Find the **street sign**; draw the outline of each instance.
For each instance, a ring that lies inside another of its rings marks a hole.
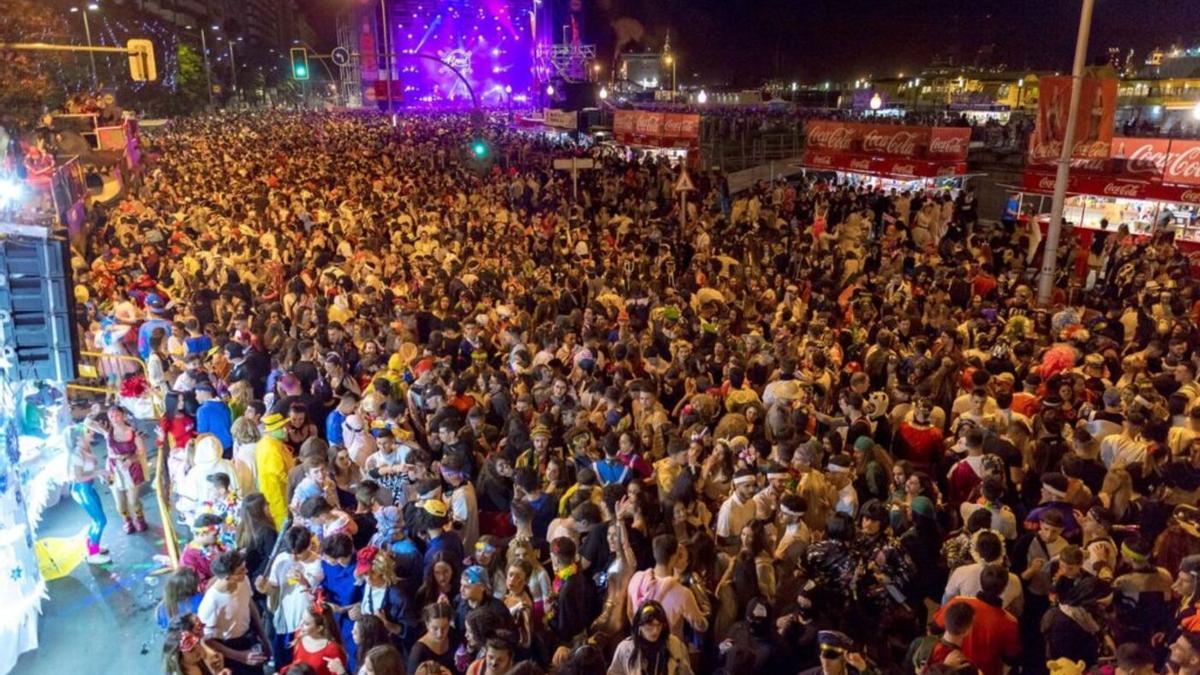
[[[677,192],[695,191],[696,188],[687,171],[684,170],[675,183],[673,190]]]
[[[128,39],[127,44],[127,49],[129,53],[129,59],[131,79],[135,81],[155,81],[157,76],[153,45],[149,39]]]
[[[590,158],[566,158],[564,159],[555,159],[553,163],[555,169],[560,170],[569,170],[594,169],[594,160]]]
[[[336,47],[331,52],[330,57],[332,61],[336,66],[343,67],[350,65],[350,53],[345,47]]]
[[[579,170],[591,169],[595,168],[595,163],[593,159],[589,158],[580,158],[572,157],[570,158],[562,158],[553,160],[553,168],[557,170],[567,170],[571,172],[572,180],[572,188],[573,200],[577,200],[577,179]]]

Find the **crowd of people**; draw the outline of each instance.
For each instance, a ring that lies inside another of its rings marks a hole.
[[[1200,410],[1195,321],[1200,307],[1188,265],[1168,238],[1138,239],[1119,227],[1087,249],[1088,281],[1066,274],[1047,309],[1030,292],[1041,251],[1034,232],[981,226],[972,195],[843,186],[808,177],[729,195],[719,174],[698,172],[686,215],[671,191],[680,168],[604,154],[573,196],[569,174],[478,159],[470,146],[484,141],[497,159],[530,138],[494,119],[477,129],[466,116],[260,113],[178,119],[144,142],[151,163],[118,207],[93,209],[89,250],[74,259],[78,318],[94,350],[143,358],[145,377],[114,360],[102,369],[125,393],[154,393],[166,401],[154,448],[165,454],[175,510],[189,539],[162,595],[163,672],[182,673],[583,673],[678,675],[695,672],[831,675],[1026,672],[1200,673],[1200,510]],[[149,449],[120,405],[93,412],[73,453],[76,498],[92,518],[88,560],[105,563],[105,508],[93,484],[110,484],[126,535],[147,530],[136,500]]]

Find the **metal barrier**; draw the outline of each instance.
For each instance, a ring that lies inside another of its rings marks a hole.
[[[66,384],[68,396],[84,392],[103,394],[107,398],[120,399],[120,386],[114,387],[105,373],[106,361],[132,363],[137,366],[137,370],[130,374],[139,374],[145,379],[148,371],[145,361],[137,356],[82,351],[77,369],[81,379],[94,379],[102,381],[104,386],[74,382]],[[180,549],[171,506],[171,490],[169,474],[166,465],[169,449],[164,446],[156,449],[155,470],[153,481],[157,504],[163,529],[167,555],[172,567],[156,570],[153,574],[169,573],[179,566]],[[156,419],[163,414],[164,402],[160,392],[151,389],[147,392]]]

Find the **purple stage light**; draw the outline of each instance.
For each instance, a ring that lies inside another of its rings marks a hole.
[[[511,37],[519,45],[523,34],[531,30],[530,16],[533,9],[533,0],[441,0],[431,4],[429,9],[410,0],[388,0],[390,15],[406,17],[393,31],[393,47],[398,53],[430,55],[460,71],[484,105],[502,106],[507,104],[506,86],[517,92],[529,92],[533,87],[533,56],[529,49],[502,49],[500,45]],[[407,101],[468,104],[470,98],[467,88],[452,70],[431,59],[406,60],[395,67],[402,76]],[[406,93],[409,86],[416,87],[413,94]],[[364,80],[374,79],[364,71]]]

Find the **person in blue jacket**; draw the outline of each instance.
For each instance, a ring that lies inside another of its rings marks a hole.
[[[219,439],[224,449],[223,457],[229,460],[232,456],[233,440],[231,432],[232,418],[229,408],[223,401],[216,397],[215,390],[211,383],[201,382],[195,390],[197,400],[200,404],[196,414],[196,430],[198,434],[211,433]]]

